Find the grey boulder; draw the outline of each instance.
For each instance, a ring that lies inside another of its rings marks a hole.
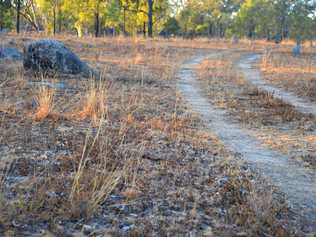
[[[63,74],[81,74],[87,77],[91,76],[95,76],[98,74],[92,69],[69,49],[61,42],[53,40],[44,39],[27,44],[24,48],[24,57],[23,64],[25,69],[30,69],[37,72],[55,72]]]
[[[22,58],[22,54],[15,48],[0,48],[0,59],[18,60],[21,60]]]

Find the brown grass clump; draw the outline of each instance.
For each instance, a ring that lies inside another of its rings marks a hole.
[[[137,65],[138,64],[144,64],[144,58],[142,54],[140,53],[136,53],[136,54],[133,60],[133,64]]]
[[[206,80],[207,83],[209,87],[211,87],[210,83],[217,83],[224,79],[227,80],[234,80],[235,76],[233,69],[233,65],[231,61],[224,57],[225,54],[221,56],[217,56],[221,59],[209,59],[205,60],[201,63],[197,69],[198,75],[199,73],[199,78],[202,79]],[[212,91],[208,91],[211,95]]]
[[[76,119],[83,120],[87,118],[89,118],[94,122],[92,123],[97,124],[100,119],[101,118],[105,116],[107,108],[106,103],[107,95],[107,91],[105,87],[102,82],[94,82],[90,84],[88,89],[82,100],[80,105],[81,109],[73,114],[72,117]]]
[[[294,93],[307,99],[307,100],[316,101],[316,92],[315,94],[316,86],[315,80],[316,70],[316,61],[312,53],[305,53],[298,57],[294,57],[289,53],[283,53],[275,51],[271,51],[265,54],[259,66],[263,74],[263,78],[273,85],[277,86]]]
[[[271,50],[270,51],[266,51],[261,61],[260,67],[263,72],[272,73],[286,73],[290,74],[303,73],[311,73],[315,74],[316,72],[316,66],[315,61],[312,56],[306,55],[304,55],[300,57],[295,57],[288,53],[277,53]]]
[[[54,106],[54,90],[46,87],[40,87],[34,99],[37,105],[37,107],[33,117],[35,121],[41,121],[48,117],[52,111]]]

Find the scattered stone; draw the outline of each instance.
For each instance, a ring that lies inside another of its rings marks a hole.
[[[7,34],[9,31],[10,30],[5,28],[0,30],[0,35],[3,34]]]
[[[222,178],[218,180],[217,179],[217,183],[219,187],[223,187],[229,182],[229,178],[226,176]]]
[[[84,234],[91,234],[89,233],[93,232],[94,228],[90,225],[85,224],[84,226],[83,224],[83,230]]]
[[[213,229],[210,227],[209,227],[204,231],[203,236],[208,237],[213,237],[214,236]]]
[[[310,121],[308,121],[304,123],[303,127],[304,131],[314,131],[315,129],[314,123]]]
[[[301,156],[300,158],[309,165],[315,166],[316,164],[316,157],[315,155],[308,152],[304,152]]]
[[[66,126],[62,125],[60,125],[56,130],[61,133],[64,134],[68,133],[73,130],[73,127]]]
[[[121,226],[121,229],[124,234],[128,233],[129,231],[135,227],[132,223],[131,225],[128,224],[126,225]]]
[[[239,43],[239,39],[235,34],[232,38],[232,44],[238,44]]]
[[[296,57],[300,56],[301,54],[301,46],[302,45],[298,44],[292,49],[293,56]]]
[[[25,69],[30,69],[37,72],[55,72],[65,74],[81,74],[86,77],[95,76],[98,74],[85,63],[82,61],[70,50],[61,42],[53,40],[44,39],[27,44],[24,48],[24,60],[23,64]]]
[[[278,33],[273,37],[275,44],[280,44],[282,42],[282,38],[281,34]]]
[[[0,48],[0,59],[18,60],[21,60],[22,58],[22,54],[15,48]]]
[[[241,232],[237,233],[237,236],[240,237],[244,237],[249,236],[249,234],[245,232]]]

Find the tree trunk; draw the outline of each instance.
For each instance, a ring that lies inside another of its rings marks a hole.
[[[53,33],[55,36],[56,32],[56,5],[54,5],[53,8]]]
[[[99,37],[100,22],[99,16],[99,12],[97,11],[95,14],[95,37]]]
[[[126,34],[126,8],[124,5],[123,12],[123,33],[125,37]]]
[[[39,31],[39,26],[37,18],[36,13],[34,2],[33,0],[31,2],[31,7],[32,15],[34,20],[33,25],[35,27],[36,31]]]
[[[77,34],[80,39],[83,35],[83,28],[82,24],[77,22],[76,24],[75,22],[75,29],[77,30]]]
[[[146,22],[144,22],[143,25],[143,35],[145,39],[146,37]]]
[[[153,4],[154,0],[148,0],[148,35],[149,37],[153,37]]]
[[[213,37],[213,26],[212,22],[209,22],[208,25],[208,37]]]
[[[21,0],[17,0],[16,13],[17,14],[16,18],[17,16],[16,21],[16,31],[18,35],[20,32],[20,18],[21,4]]]
[[[62,29],[62,14],[61,7],[59,1],[58,2],[58,32],[61,33]]]
[[[4,15],[3,17],[2,12],[0,12],[0,32],[3,30],[4,26],[4,19],[3,21]]]
[[[95,37],[99,37],[100,23],[100,0],[97,0],[96,4],[95,13]]]

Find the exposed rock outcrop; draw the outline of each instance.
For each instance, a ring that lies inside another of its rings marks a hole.
[[[37,72],[52,72],[64,74],[81,74],[86,77],[96,76],[98,73],[92,69],[84,62],[80,60],[78,56],[69,49],[61,42],[53,40],[44,39],[27,44],[24,49],[24,60],[23,64],[25,69],[30,69]]]

